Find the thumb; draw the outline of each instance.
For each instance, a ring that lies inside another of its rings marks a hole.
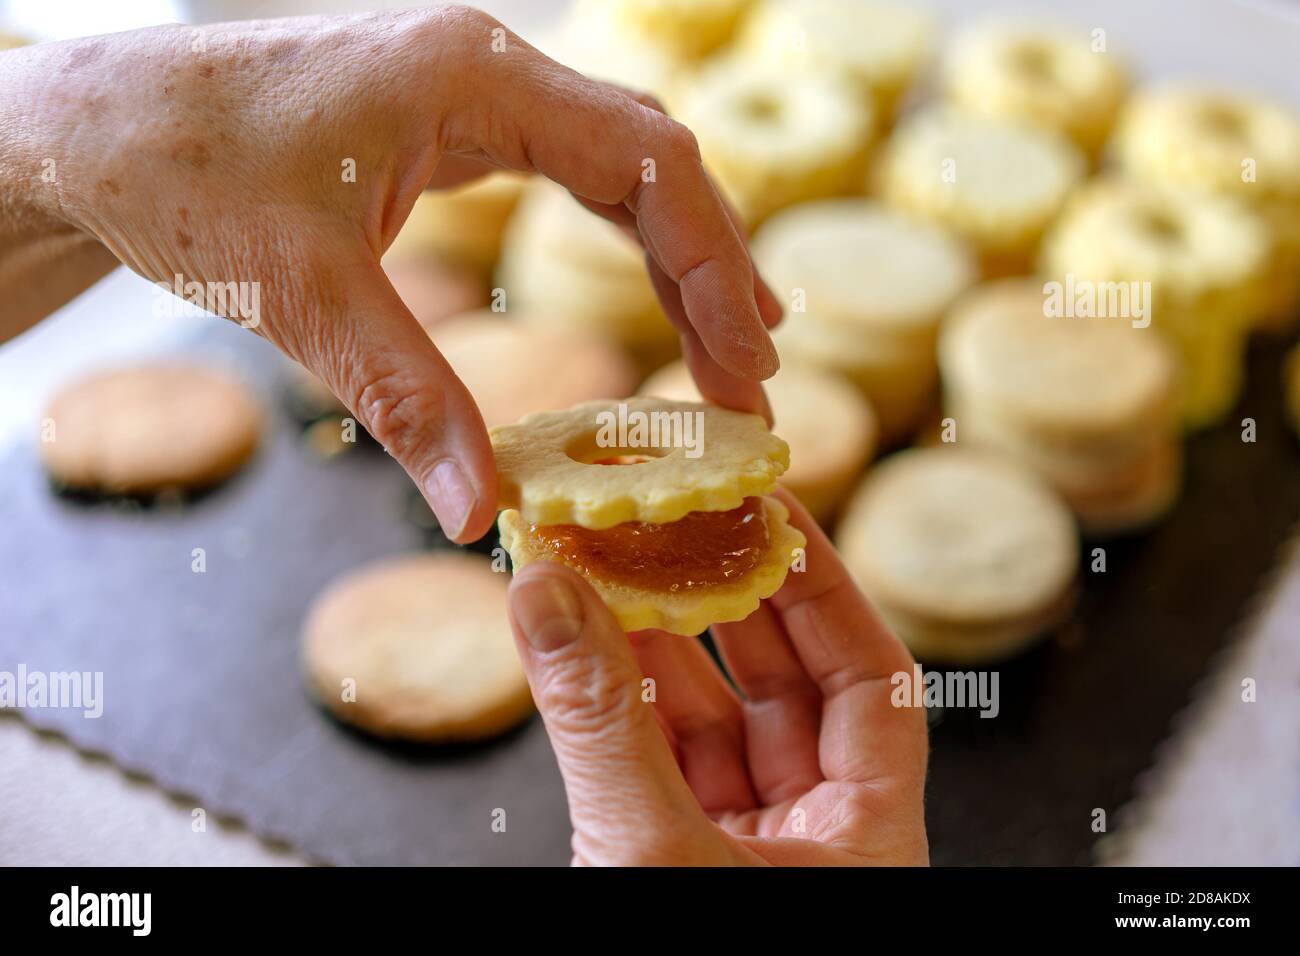
[[[649,703],[642,700],[642,677],[625,635],[593,590],[572,571],[555,562],[537,562],[522,569],[512,582],[509,604],[511,622],[532,693],[547,728],[564,781],[574,830],[573,847],[577,861],[592,864],[675,862],[696,858],[720,840],[684,781]]]
[[[397,460],[420,488],[448,538],[462,543],[476,540],[488,531],[495,517],[497,494],[495,462],[483,420],[472,396],[403,303],[376,262],[368,265],[346,293],[346,316],[329,323],[313,367],[373,437]]]

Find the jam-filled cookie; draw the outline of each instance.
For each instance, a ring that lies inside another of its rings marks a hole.
[[[887,127],[903,96],[926,64],[933,42],[935,26],[932,16],[910,5],[862,0],[790,0],[764,3],[745,22],[737,42],[738,54],[777,65],[792,73],[824,72],[842,79],[874,107],[881,128]]]
[[[614,35],[650,46],[679,61],[691,61],[708,55],[729,41],[754,0],[578,0],[572,13],[574,25],[598,33]]]
[[[1260,325],[1282,329],[1295,321],[1300,300],[1300,158],[1300,115],[1282,104],[1230,91],[1182,85],[1159,88],[1137,94],[1122,113],[1114,141],[1115,156],[1126,175],[1154,185],[1174,185],[1231,197],[1255,210],[1268,224],[1274,237],[1266,299],[1260,304]]]
[[[589,402],[561,412],[541,413],[490,431],[499,475],[501,541],[517,568],[535,560],[557,560],[580,572],[598,592],[626,631],[655,627],[683,635],[697,634],[713,623],[744,619],[781,586],[804,536],[789,524],[787,508],[769,495],[790,460],[786,443],[771,434],[760,417],[696,403],[635,398],[620,402]]]
[[[1074,142],[1088,157],[1097,158],[1113,125],[1128,86],[1126,70],[1110,50],[1098,49],[1088,32],[1045,23],[998,19],[969,26],[955,37],[944,62],[944,86],[949,100],[965,109],[983,115],[1025,122],[1062,135]]]
[[[329,585],[313,602],[302,632],[302,664],[309,689],[339,720],[377,736],[425,742],[471,741],[498,735],[524,720],[534,711],[529,688],[517,656],[507,616],[507,580],[485,559],[467,554],[446,552],[437,554],[412,554],[381,560],[351,571]]]
[[[1220,421],[1236,400],[1242,380],[1245,344],[1251,318],[1258,310],[1269,259],[1269,238],[1263,222],[1245,207],[1229,199],[1173,187],[1105,178],[1093,181],[1077,193],[1043,244],[1043,271],[1063,288],[1094,289],[1094,309],[1111,308],[1112,291],[1124,291],[1131,302],[1143,305],[1143,314],[1113,318],[1146,323],[1170,343],[1180,363],[1183,418],[1190,429]]]
[[[774,65],[728,61],[704,69],[683,93],[680,117],[697,135],[704,163],[750,229],[778,210],[803,201],[857,191],[863,176],[873,124],[870,106],[854,96],[846,86],[816,72],[798,73]]]

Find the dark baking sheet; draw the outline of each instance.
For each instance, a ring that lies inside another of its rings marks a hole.
[[[0,610],[0,669],[104,671],[106,710],[98,721],[57,710],[26,711],[26,719],[154,779],[214,813],[239,818],[260,834],[285,840],[315,859],[335,863],[562,863],[568,859],[569,830],[560,780],[539,720],[489,746],[434,751],[379,745],[337,726],[306,698],[297,670],[297,627],[311,599],[333,575],[373,558],[412,547],[438,545],[437,537],[411,520],[413,495],[400,468],[372,448],[323,462],[304,449],[297,424],[279,410],[279,360],[264,342],[232,328],[214,325],[192,352],[236,354],[275,412],[269,441],[256,461],[234,482],[185,507],[159,510],[87,504],[52,495],[30,445],[10,449],[0,462]],[[934,714],[927,816],[934,863],[1083,864],[1091,859],[1093,808],[1104,808],[1112,821],[1214,653],[1224,645],[1300,511],[1300,452],[1281,415],[1279,344],[1254,349],[1242,412],[1258,422],[1258,442],[1243,445],[1237,424],[1197,436],[1189,443],[1187,488],[1177,512],[1153,533],[1108,545],[1107,574],[1089,576],[1076,619],[1052,641],[1000,671],[1001,717],[984,721],[972,710]],[[193,547],[207,548],[207,574],[189,570]],[[506,809],[506,833],[491,832],[494,809]]]

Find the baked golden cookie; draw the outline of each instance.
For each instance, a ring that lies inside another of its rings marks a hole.
[[[769,432],[762,418],[702,404],[633,397],[623,402],[590,402],[563,411],[529,416],[517,424],[490,430],[499,476],[501,541],[518,569],[534,560],[558,560],[581,573],[602,597],[625,631],[658,628],[686,636],[698,633],[714,623],[744,619],[779,588],[804,537],[787,522],[788,512],[778,500],[767,496],[788,464],[788,446]]]
[[[999,19],[983,21],[961,30],[954,39],[944,61],[943,83],[949,102],[980,115],[1029,123],[1070,139],[1090,158],[1097,158],[1110,132],[1128,88],[1127,71],[1111,51],[1097,50],[1088,32],[1047,23]]]
[[[677,355],[678,336],[664,315],[653,290],[639,245],[616,227],[582,207],[564,189],[548,182],[539,182],[530,187],[507,231],[496,281],[505,294],[507,313],[517,310],[525,319],[581,335],[600,337],[625,349],[642,371],[655,368]]]
[[[1053,302],[1038,279],[990,282],[965,296],[945,322],[939,348],[947,415],[956,422],[957,442],[992,448],[1035,470],[1056,488],[1089,534],[1118,533],[1154,521],[1172,504],[1180,484],[1176,368],[1165,344],[1152,329],[1134,329],[1127,318],[1083,318],[1051,314]]]
[[[873,106],[879,127],[887,128],[902,97],[925,66],[933,44],[935,25],[931,16],[903,3],[881,3],[870,0],[788,0],[762,3],[744,25],[737,43],[739,56],[756,58],[798,75],[821,70],[844,80]]]
[[[503,171],[491,173],[469,183],[446,190],[432,190],[421,193],[405,223],[385,256],[390,260],[409,259],[447,263],[474,270],[481,274],[489,273],[499,256],[502,233],[529,179],[523,174]]]
[[[963,665],[1002,659],[1029,644],[1061,620],[1071,608],[1078,557],[1078,540],[1070,514],[1044,482],[1012,461],[990,454],[943,446],[901,452],[874,467],[849,506],[835,538],[848,568],[880,613],[918,658],[928,663]]]
[[[571,333],[547,324],[481,310],[456,317],[437,326],[431,333],[434,342],[473,396],[488,427],[511,424],[532,413],[568,407],[581,401],[624,397],[634,391],[637,372],[624,354],[608,342]]]
[[[473,741],[498,735],[525,720],[534,710],[529,689],[516,652],[507,615],[507,582],[505,574],[495,573],[486,559],[460,552],[405,555],[375,562],[352,571],[330,584],[313,602],[302,631],[302,663],[307,684],[314,696],[340,720],[376,736],[427,742]]]
[[[691,61],[708,55],[729,41],[744,15],[753,4],[753,0],[576,0],[572,16],[575,24],[599,32],[616,34],[659,50],[680,61]]]
[[[799,202],[859,191],[873,127],[870,107],[839,82],[814,72],[800,74],[778,66],[729,60],[704,68],[682,93],[679,118],[695,132],[705,165],[751,230],[776,211]]]
[[[1188,427],[1200,427],[1221,420],[1237,399],[1242,375],[1245,341],[1251,317],[1256,313],[1268,264],[1269,240],[1265,226],[1250,211],[1229,199],[1118,179],[1092,181],[1075,196],[1043,245],[1043,272],[1066,288],[1109,290],[1126,290],[1145,304],[1145,315],[1136,321],[1147,322],[1171,344],[1180,363],[1183,418]]]
[[[945,228],[966,240],[980,259],[985,276],[993,277],[1030,271],[1040,239],[1084,174],[1085,162],[1079,150],[1062,137],[1023,124],[973,115],[950,108],[932,108],[913,115],[900,125],[886,145],[876,174],[881,195],[896,207]]]
[[[869,404],[858,391],[838,377],[813,368],[787,362],[764,386],[778,427],[790,448],[790,466],[781,477],[780,484],[793,492],[816,519],[824,523],[831,518],[845,494],[875,451],[879,426]],[[679,360],[655,372],[641,385],[640,394],[676,401],[702,401],[685,363]]]
[[[1146,183],[1187,187],[1234,198],[1258,212],[1270,225],[1274,245],[1268,283],[1268,294],[1261,306],[1261,325],[1280,329],[1293,323],[1300,309],[1300,160],[1300,116],[1283,105],[1242,94],[1193,86],[1175,86],[1138,93],[1123,112],[1115,138],[1114,153],[1125,174]]]
[[[895,442],[908,435],[931,397],[936,383],[935,340],[942,315],[976,276],[976,266],[963,245],[937,228],[866,199],[839,199],[801,205],[774,216],[755,236],[751,247],[757,264],[787,312],[773,337],[782,358],[841,374],[865,392],[879,420],[884,441]]]
[[[258,447],[263,415],[245,386],[215,371],[176,362],[100,372],[80,380],[58,393],[44,414],[40,451],[52,479],[68,489],[106,494],[149,495],[172,491],[196,491],[215,485],[240,469]]]

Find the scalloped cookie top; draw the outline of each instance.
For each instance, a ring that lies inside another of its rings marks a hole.
[[[566,410],[529,415],[516,424],[491,429],[499,480],[499,509],[516,509],[531,524],[574,524],[594,530],[632,521],[668,524],[693,511],[722,511],[739,507],[746,497],[768,494],[789,464],[788,445],[769,431],[762,417],[703,404],[640,397],[619,401],[587,402]],[[637,460],[628,464],[599,464],[627,456]]]

